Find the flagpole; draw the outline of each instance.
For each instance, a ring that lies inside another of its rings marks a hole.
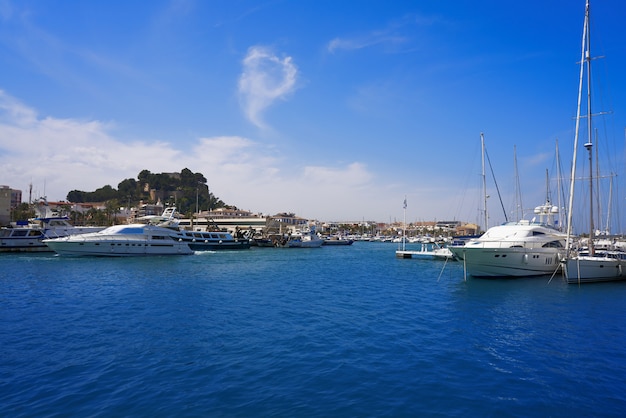
[[[403,252],[405,250],[406,238],[406,213],[407,203],[406,194],[405,196],[404,203],[403,208],[404,206],[403,225],[403,233],[402,248]]]

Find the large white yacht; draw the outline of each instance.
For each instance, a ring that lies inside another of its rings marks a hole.
[[[44,239],[43,242],[60,255],[80,256],[84,255],[95,256],[141,256],[164,255],[186,255],[194,253],[183,239],[179,231],[148,224],[130,224],[128,225],[114,225],[99,232],[77,235],[73,235],[61,238],[49,239]]]
[[[558,208],[551,205],[549,201],[535,209],[535,213],[539,215],[539,221],[531,220],[522,220],[515,222],[511,222],[490,228],[480,237],[469,241],[464,246],[450,246],[449,248],[456,257],[463,262],[466,274],[476,277],[514,277],[535,276],[551,274],[560,269],[560,261],[564,254],[567,235],[555,228],[550,220],[558,213]]]

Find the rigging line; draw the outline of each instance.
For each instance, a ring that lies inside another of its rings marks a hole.
[[[445,260],[444,264],[442,268],[438,277],[437,282],[439,282],[442,275],[444,271],[448,261],[448,257],[446,257]]]
[[[504,213],[505,221],[508,222],[508,217],[505,209],[503,203],[501,195],[495,176],[490,160],[487,150],[485,148],[485,154],[487,158],[491,172],[494,183],[503,212]]]

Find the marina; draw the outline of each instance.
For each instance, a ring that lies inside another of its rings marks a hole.
[[[590,0],[535,5],[518,2],[368,2],[365,8],[346,2],[85,2],[78,5],[8,0],[2,4],[3,81],[0,85],[0,141],[3,178],[0,187],[0,417],[623,417],[626,413],[626,235],[623,225],[624,141],[600,137],[622,137],[624,104],[604,93],[604,79],[623,91],[625,2],[598,1],[597,21],[591,19]],[[603,55],[592,55],[591,24],[595,46],[605,44],[620,77],[596,69]],[[551,140],[564,135],[566,157],[561,161],[558,138],[552,159]],[[483,128],[496,145],[490,158],[485,146]],[[517,144],[524,146],[518,168]],[[499,187],[496,172],[508,180]]]

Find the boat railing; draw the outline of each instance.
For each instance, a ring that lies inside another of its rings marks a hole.
[[[515,241],[493,240],[478,240],[469,242],[465,245],[469,247],[479,247],[487,249],[496,249],[519,248],[557,248],[564,247],[561,241],[555,240],[547,243],[542,241],[529,241],[525,240]],[[553,245],[546,245],[551,244]]]

